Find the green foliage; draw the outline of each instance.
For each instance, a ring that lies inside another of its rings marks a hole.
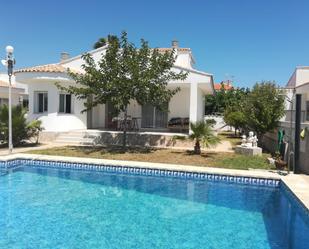
[[[258,136],[261,136],[267,132],[271,131],[277,127],[279,121],[284,115],[284,96],[282,96],[276,87],[275,82],[267,82],[256,83],[252,90],[249,94],[244,106],[244,111],[246,119],[247,126],[254,131],[257,132]]]
[[[237,129],[239,129],[244,128],[246,125],[246,118],[244,112],[239,110],[234,110],[231,108],[227,108],[224,113],[224,120],[226,124],[235,128],[235,133]]]
[[[38,143],[39,135],[39,134],[43,129],[42,125],[42,121],[40,120],[34,120],[27,124],[27,137],[30,139],[35,139],[35,143]]]
[[[40,121],[36,121],[29,123],[28,124],[25,117],[26,111],[26,109],[22,108],[23,107],[19,105],[17,106],[13,106],[12,109],[12,135],[13,145],[18,145],[25,141],[26,140],[34,136],[41,130],[42,130]],[[7,105],[4,105],[0,107],[0,132],[3,136],[4,143],[8,141],[8,109]]]
[[[260,138],[263,134],[276,128],[280,119],[284,114],[284,98],[277,89],[274,82],[262,82],[256,84],[250,92],[247,89],[245,92],[236,94],[237,98],[227,104],[225,108],[224,115],[224,119],[227,124],[241,130],[254,130]]]
[[[194,150],[195,154],[201,154],[200,146],[200,142],[204,146],[208,148],[212,146],[214,146],[220,142],[220,138],[219,137],[215,135],[214,131],[211,129],[211,125],[210,125],[203,121],[199,121],[195,123],[190,123],[190,128],[192,133],[189,136],[190,139],[195,141],[195,145]]]
[[[206,123],[207,124],[211,127],[213,128],[216,124],[217,123],[215,119],[208,119],[205,121]]]
[[[230,153],[233,154],[229,157],[226,156],[222,158],[216,160],[215,164],[213,166],[217,167],[235,169],[240,169],[244,170],[251,169],[269,169],[273,168],[267,161],[267,157],[271,156],[268,154],[264,154],[261,156],[251,156],[236,154],[234,154]]]
[[[108,44],[105,55],[97,62],[94,59],[91,54],[84,54],[82,57],[85,63],[81,66],[85,72],[84,74],[77,74],[69,71],[69,74],[76,83],[68,87],[64,87],[59,84],[56,84],[60,89],[75,95],[79,99],[85,100],[85,107],[84,112],[100,104],[110,103],[114,108],[117,114],[123,111],[126,120],[126,115],[127,107],[132,100],[136,100],[140,105],[151,104],[159,109],[163,110],[174,94],[178,92],[180,88],[172,89],[167,89],[168,82],[172,80],[183,80],[187,78],[187,73],[182,72],[173,72],[171,69],[175,61],[174,51],[172,52],[161,53],[156,49],[150,49],[147,42],[142,39],[139,50],[134,44],[129,42],[127,38],[127,33],[123,32],[120,38],[113,36],[109,37]],[[124,146],[126,137],[124,129]]]
[[[239,104],[240,101],[248,94],[249,90],[250,89],[240,88],[233,88],[229,90],[225,90],[223,86],[222,86],[220,90],[218,91],[213,95],[206,95],[205,98],[205,109],[206,115],[210,115],[215,113],[219,114],[223,114],[227,107],[231,106],[235,106]]]

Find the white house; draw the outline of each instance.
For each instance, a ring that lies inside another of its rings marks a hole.
[[[12,92],[11,90],[12,96],[12,105],[16,105],[24,103],[25,106],[27,103],[28,97],[27,88],[26,86],[15,81],[15,77],[13,75],[12,80]],[[8,104],[9,94],[9,80],[8,75],[4,73],[0,73],[0,106],[6,104]]]
[[[287,95],[291,100],[294,91],[294,94],[302,94],[302,112],[301,119],[302,123],[307,124],[309,125],[309,66],[300,66],[295,68],[295,70],[291,76],[285,88]],[[286,101],[286,115],[283,119],[282,121],[289,121],[292,113],[294,114],[295,106],[295,102],[294,105],[293,110],[291,113],[291,103],[288,101]]]
[[[62,53],[60,62],[53,64],[43,65],[17,70],[15,74],[18,81],[28,85],[29,97],[29,118],[42,120],[45,131],[56,132],[90,129],[112,129],[113,107],[108,104],[98,106],[94,108],[86,113],[80,113],[84,108],[83,102],[75,97],[60,91],[55,85],[55,81],[64,85],[75,84],[67,74],[67,69],[82,73],[81,65],[84,63],[80,55],[70,58],[67,53]],[[213,77],[211,74],[197,70],[193,67],[195,62],[190,48],[182,48],[178,47],[178,43],[174,41],[171,48],[160,48],[159,51],[167,51],[176,50],[176,61],[172,70],[179,72],[182,70],[189,73],[187,79],[183,81],[170,82],[167,87],[171,88],[180,87],[181,90],[174,96],[168,104],[169,112],[167,113],[162,112],[149,105],[139,106],[136,102],[132,101],[128,108],[128,115],[137,120],[139,128],[157,130],[155,129],[167,130],[168,121],[172,118],[189,118],[192,123],[203,119],[204,115],[204,94],[213,94]],[[88,52],[98,61],[104,55],[106,50],[106,46]]]

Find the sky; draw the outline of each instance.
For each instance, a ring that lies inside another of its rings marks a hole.
[[[262,80],[273,80],[281,85],[285,85],[296,67],[302,65],[309,65],[309,0],[303,0],[164,0],[147,1],[137,0],[116,0],[112,1],[86,0],[0,0],[0,15],[2,22],[0,26],[0,57],[5,57],[5,47],[9,44],[15,47],[16,68],[59,62],[61,52],[65,51],[74,56],[90,50],[97,39],[112,34],[119,35],[123,30],[127,31],[130,40],[138,46],[141,38],[148,40],[151,47],[171,47],[171,40],[178,40],[181,47],[191,47],[196,63],[194,68],[213,74],[216,83],[228,79],[233,79],[236,85],[242,87],[249,87]]]

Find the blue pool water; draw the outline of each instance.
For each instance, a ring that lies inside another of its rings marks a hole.
[[[309,249],[309,217],[289,196],[284,188],[266,187],[183,179],[105,173],[31,167],[20,167],[9,174],[0,176],[0,248],[28,248],[70,248],[141,249],[172,248],[213,249]]]

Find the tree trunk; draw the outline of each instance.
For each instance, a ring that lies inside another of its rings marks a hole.
[[[126,106],[124,113],[124,121],[123,119],[124,124],[123,129],[123,149],[127,148],[126,147],[127,133],[127,108]]]
[[[194,153],[200,155],[201,153],[200,143],[199,140],[196,140],[194,148]]]

